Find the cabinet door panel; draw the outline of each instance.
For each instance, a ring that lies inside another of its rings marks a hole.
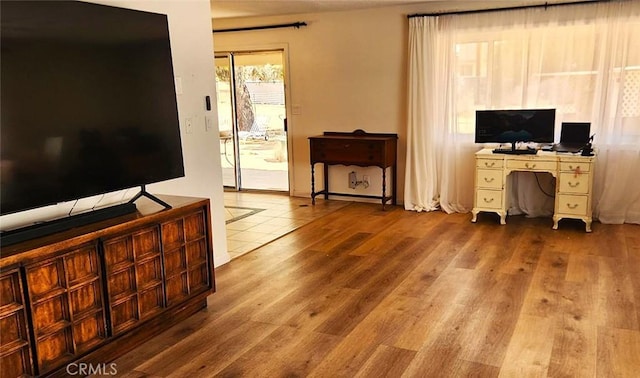
[[[133,248],[137,259],[140,259],[150,255],[158,255],[160,252],[160,245],[158,231],[157,227],[153,227],[134,234],[132,238]]]
[[[160,259],[160,257],[143,262],[137,265],[136,270],[137,274],[137,278],[138,288],[142,289],[151,284],[158,283],[162,281],[162,269]]]
[[[30,363],[30,355],[26,348],[21,348],[7,354],[0,358],[0,372],[2,373],[2,377],[13,377],[32,376],[32,369]]]
[[[128,298],[120,303],[112,306],[111,310],[112,318],[112,322],[114,329],[114,333],[119,333],[131,327],[136,322],[139,320],[137,299],[136,295]]]
[[[190,243],[186,245],[186,252],[188,264],[191,266],[200,264],[207,261],[207,250],[205,240],[201,239],[200,241]]]
[[[61,365],[73,357],[73,346],[71,332],[70,328],[65,328],[39,341],[37,351],[39,364],[42,368],[41,370],[47,370]]]
[[[70,320],[65,295],[60,295],[34,305],[33,310],[34,317],[33,318],[34,326],[37,335],[46,332],[46,327],[51,327],[61,322],[65,322]]]
[[[29,291],[32,297],[37,298],[49,292],[65,288],[64,277],[64,272],[61,260],[58,259],[46,264],[35,266],[27,270],[26,274],[28,283]]]
[[[19,278],[17,272],[12,274],[6,274],[0,278],[0,310],[7,306],[14,305],[22,305],[21,292],[19,282]]]
[[[73,331],[74,335],[77,335],[74,340],[79,353],[80,353],[103,341],[106,337],[105,328],[103,321],[102,313],[100,312],[84,318],[80,320],[73,325]]]
[[[16,269],[3,271],[0,277],[0,372],[4,378],[4,376],[12,377],[33,375],[33,364],[31,356],[31,342],[28,330],[26,311],[24,304],[24,300],[21,281],[21,273]]]
[[[164,298],[163,294],[162,285],[157,286],[140,293],[140,307],[141,319],[161,311],[164,306]]]
[[[173,249],[179,246],[184,243],[184,232],[183,221],[181,218],[180,220],[164,223],[162,226],[162,242],[165,250],[169,249]]]
[[[186,268],[186,262],[185,255],[182,250],[182,248],[178,248],[178,249],[167,252],[164,254],[165,270],[166,276],[172,276],[180,272]]]
[[[198,213],[185,217],[184,221],[185,233],[185,240],[190,241],[202,238],[206,235],[204,215],[203,212],[198,212]]]
[[[120,238],[111,239],[103,243],[104,255],[105,263],[109,271],[113,269],[117,269],[118,264],[129,264],[134,262],[133,249],[129,237],[122,237]]]
[[[124,295],[129,295],[135,293],[136,289],[136,285],[135,274],[133,268],[129,268],[109,275],[109,296],[114,299],[120,297]]]
[[[167,305],[171,305],[182,301],[189,293],[186,273],[184,273],[167,279],[166,285],[167,299]]]
[[[84,281],[95,278],[99,275],[97,259],[98,258],[96,250],[94,247],[87,247],[71,253],[65,259],[65,267],[69,286],[73,286]]]
[[[209,284],[207,264],[202,264],[194,269],[189,271],[189,278],[190,292],[193,293],[202,289],[208,287]]]
[[[0,334],[2,338],[2,344],[7,344],[12,343],[19,342],[23,340],[25,335],[24,320],[19,312],[15,312],[0,318]]]
[[[71,310],[74,315],[80,314],[88,311],[100,309],[102,305],[100,290],[97,280],[70,292],[70,296]]]

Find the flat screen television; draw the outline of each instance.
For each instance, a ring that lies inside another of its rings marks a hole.
[[[6,214],[134,187],[184,176],[184,171],[170,42],[166,15],[75,1],[2,1],[0,17],[1,27],[1,53],[0,214]]]
[[[555,121],[556,109],[524,109],[520,110],[476,110],[475,143],[511,143],[511,149],[515,150],[516,142],[554,143]]]

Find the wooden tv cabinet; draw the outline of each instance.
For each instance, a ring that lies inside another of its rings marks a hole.
[[[83,226],[67,231],[3,248],[0,252],[0,369],[1,377],[34,376],[64,376],[78,373],[77,364],[84,363],[113,373],[118,367],[107,365],[114,359],[206,306],[206,299],[215,289],[215,282],[209,199],[162,196],[174,208],[160,210],[158,204],[141,200],[136,213]]]

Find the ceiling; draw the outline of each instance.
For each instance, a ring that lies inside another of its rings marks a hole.
[[[487,0],[480,1],[474,0],[354,0],[210,0],[213,19],[244,17],[269,16],[351,10],[400,5],[412,5],[423,4],[428,5],[428,12],[437,12],[455,9],[497,8],[533,4],[540,5],[548,3],[550,4],[562,2],[573,2],[581,0]]]

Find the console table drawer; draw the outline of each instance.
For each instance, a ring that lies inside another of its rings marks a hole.
[[[481,188],[502,189],[503,185],[503,174],[502,170],[478,169],[477,172],[477,186]]]
[[[561,173],[559,183],[559,192],[567,193],[586,194],[589,192],[590,175],[586,174],[581,174],[577,175],[573,173]]]
[[[558,200],[558,206],[557,211],[558,213],[574,215],[586,215],[588,212],[587,203],[588,196],[572,195],[564,195],[560,194]]]
[[[311,161],[325,161],[334,163],[351,164],[381,165],[385,160],[385,145],[384,141],[348,140],[332,139],[334,140],[316,140],[311,142]]]
[[[576,172],[574,171],[583,172],[589,172],[590,170],[591,165],[590,163],[578,162],[562,162],[561,160],[560,165],[560,171],[569,171]]]
[[[557,171],[557,163],[554,161],[538,161],[530,160],[532,161],[522,160],[507,160],[507,168],[511,170],[540,171]]]
[[[502,191],[478,189],[476,195],[476,207],[485,208],[498,209],[502,209]]]
[[[503,161],[501,158],[500,160],[496,159],[477,159],[477,168],[499,169],[503,169]]]

